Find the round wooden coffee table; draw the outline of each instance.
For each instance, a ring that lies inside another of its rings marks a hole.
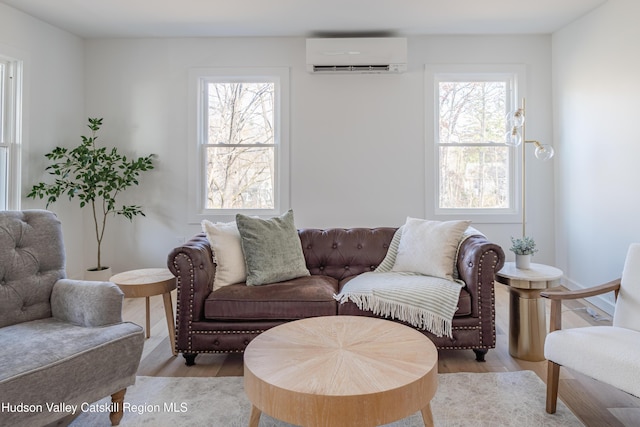
[[[249,426],[256,427],[262,412],[285,422],[306,427],[335,425],[372,427],[403,419],[418,411],[422,413],[425,426],[433,426],[430,402],[437,389],[437,351],[433,343],[421,333],[409,327],[387,320],[358,316],[327,316],[298,320],[275,327],[256,337],[247,347],[244,354],[244,384],[246,393],[253,406]]]
[[[170,292],[176,288],[176,278],[167,268],[149,268],[143,269],[128,271],[117,274],[111,277],[110,281],[116,284],[123,292],[126,298],[146,297],[146,337],[150,338],[150,305],[149,296],[162,295],[163,299],[168,330],[173,355],[177,354],[175,348],[175,327],[172,302]]]

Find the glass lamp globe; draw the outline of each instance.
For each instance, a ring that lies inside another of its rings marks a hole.
[[[554,151],[553,147],[547,144],[543,144],[536,147],[535,151],[535,155],[537,159],[543,161],[547,161],[553,157],[554,155]]]
[[[524,112],[521,108],[511,112],[507,114],[506,119],[508,124],[513,127],[519,128],[523,126],[525,122],[525,117]]]
[[[505,145],[506,145],[514,147],[520,146],[522,143],[522,136],[521,134],[516,127],[513,127],[511,131],[508,131],[505,135]]]

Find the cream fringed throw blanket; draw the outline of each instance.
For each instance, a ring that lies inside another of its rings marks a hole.
[[[367,272],[357,276],[348,282],[339,294],[333,297],[341,303],[349,301],[354,303],[362,310],[369,310],[378,315],[395,319],[409,323],[417,328],[424,329],[439,337],[444,336],[452,337],[452,320],[458,304],[459,293],[464,284],[460,281],[452,281],[440,278],[405,272]]]

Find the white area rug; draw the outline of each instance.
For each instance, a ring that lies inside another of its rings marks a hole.
[[[557,413],[551,416],[545,412],[545,384],[531,371],[498,373],[464,373],[440,374],[438,390],[431,404],[436,427],[466,426],[485,427],[509,426],[526,427],[579,426],[583,425],[562,402],[558,401]],[[136,384],[128,389],[125,400],[131,407],[127,410],[120,425],[124,427],[134,426],[175,427],[184,426],[247,427],[251,405],[243,392],[243,377],[189,378],[138,377]],[[109,426],[108,413],[95,413],[83,412],[71,425],[75,427],[96,426]],[[420,412],[407,418],[387,425],[389,427],[424,427]],[[263,414],[260,423],[260,427],[291,427],[288,423],[281,422]],[[109,403],[108,398],[100,403]]]

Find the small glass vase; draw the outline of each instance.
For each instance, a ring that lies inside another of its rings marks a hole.
[[[522,255],[516,254],[516,268],[521,269],[530,269],[531,255],[531,254]]]

